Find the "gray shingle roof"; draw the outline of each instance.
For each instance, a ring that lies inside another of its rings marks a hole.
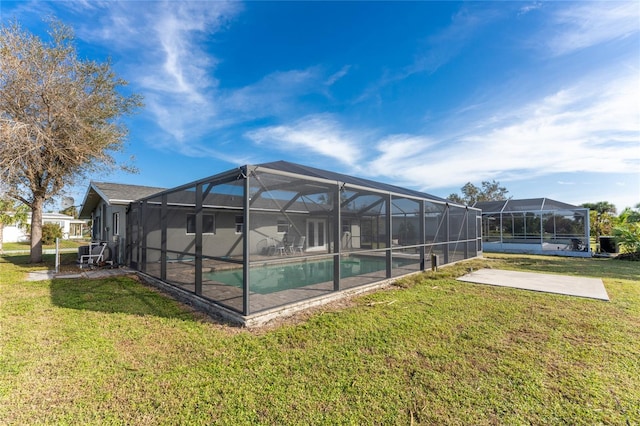
[[[146,197],[165,190],[165,188],[151,187],[147,186],[123,184],[104,182],[91,182],[79,213],[79,218],[91,218],[91,213],[99,203],[100,199],[104,200],[109,204],[114,205],[127,205],[133,201]]]
[[[123,184],[103,182],[92,182],[93,186],[106,196],[108,201],[112,202],[121,202],[127,204],[131,202],[154,194],[166,190],[166,188],[162,188],[136,185]]]

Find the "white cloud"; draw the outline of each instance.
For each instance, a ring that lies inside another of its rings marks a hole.
[[[346,165],[356,165],[362,154],[357,146],[358,141],[354,134],[346,131],[330,116],[326,114],[319,114],[305,117],[291,125],[282,125],[266,127],[246,133],[245,136],[257,143],[263,145],[267,144],[272,148],[287,152],[313,152],[338,161]]]
[[[530,12],[541,8],[542,6],[542,2],[538,1],[528,3],[522,6],[518,11],[518,16],[524,15]]]
[[[555,55],[561,55],[609,41],[627,37],[640,31],[640,8],[635,0],[627,2],[579,2],[565,8],[560,9],[553,19],[556,32],[548,41],[548,46]]]
[[[119,65],[126,66],[124,77],[132,82],[133,90],[143,94],[145,101],[145,111],[162,131],[148,137],[156,149],[176,151],[187,156],[193,156],[196,152],[203,157],[209,155],[226,161],[230,155],[211,148],[213,142],[198,142],[205,135],[217,132],[216,144],[224,143],[220,134],[236,125],[265,117],[280,117],[300,114],[300,99],[309,94],[320,94],[326,96],[329,87],[349,72],[349,66],[345,66],[330,76],[320,67],[272,72],[256,82],[239,88],[220,88],[214,72],[219,59],[209,50],[207,40],[226,27],[227,23],[237,15],[243,6],[237,2],[186,2],[159,1],[155,2],[118,2],[88,3],[83,7],[86,13],[99,13],[101,25],[94,27],[81,27],[82,38],[93,43],[106,45],[118,56],[128,58]],[[288,143],[304,143],[304,134],[310,132],[330,140],[344,142],[345,135],[336,124],[317,117],[280,130],[292,130]],[[277,134],[278,129],[273,128],[263,131],[262,136]]]
[[[79,36],[89,41],[106,45],[118,57],[126,57],[125,61],[115,66],[126,67],[124,75],[132,84],[133,90],[143,95],[145,100],[145,110],[150,113],[157,124],[170,138],[161,135],[153,138],[154,147],[170,146],[188,156],[191,148],[189,142],[207,133],[219,112],[219,106],[216,100],[217,81],[212,72],[218,60],[206,50],[206,39],[224,28],[228,20],[234,17],[242,6],[238,2],[186,2],[156,1],[152,2],[100,2],[101,25],[96,27],[80,26]]]
[[[376,146],[377,150],[380,154],[377,158],[370,162],[367,168],[370,174],[406,178],[405,174],[402,167],[398,167],[398,164],[409,163],[417,156],[425,155],[437,142],[424,136],[419,136],[404,134],[387,136],[379,141]]]
[[[559,173],[637,173],[640,167],[640,74],[634,69],[618,65],[612,73],[595,75],[519,107],[509,106],[507,111],[487,110],[478,121],[471,121],[462,113],[457,126],[452,125],[448,135],[410,134],[395,134],[376,139],[364,131],[348,131],[333,115],[321,114],[307,116],[293,124],[266,127],[245,134],[248,138],[261,145],[289,153],[314,152],[324,158],[334,159],[349,167],[350,172],[374,178],[391,179],[398,184],[420,188],[424,190],[462,185],[468,181],[477,182],[494,179],[502,181],[520,180]],[[573,182],[560,182],[565,186]]]
[[[329,77],[325,82],[325,86],[330,86],[334,84],[339,80],[348,74],[349,71],[351,67],[350,65],[344,65],[340,70]]]
[[[364,169],[375,175],[390,176],[407,184],[425,189],[464,184],[468,181],[523,179],[556,173],[586,172],[617,173],[637,173],[640,168],[640,77],[636,71],[613,79],[607,84],[598,84],[600,77],[587,80],[505,114],[486,112],[490,118],[485,125],[478,126],[474,123],[467,123],[467,135],[436,138],[407,135],[398,135],[384,139],[378,145],[378,153]]]
[[[226,109],[232,114],[243,113],[250,118],[262,117],[285,111],[295,107],[295,100],[299,97],[311,93],[322,91],[323,76],[318,68],[310,68],[303,70],[277,71],[270,74],[254,84],[230,91],[224,94],[221,101]]]

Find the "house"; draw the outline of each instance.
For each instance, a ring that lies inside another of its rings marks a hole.
[[[378,286],[393,278],[421,271],[432,266],[447,264],[481,255],[481,213],[479,209],[456,204],[432,195],[388,184],[283,161],[256,165],[246,165],[168,190],[102,183],[91,183],[81,210],[81,217],[91,217],[94,221],[93,238],[120,241],[121,262],[137,270],[143,278],[193,305],[247,325],[278,310],[292,311]]]
[[[79,212],[79,219],[88,219],[92,220],[91,236],[93,241],[100,241],[114,243],[118,246],[120,257],[124,251],[124,242],[126,238],[126,212],[131,202],[162,191],[165,189],[145,186],[91,181]],[[122,263],[122,259],[118,260]]]
[[[572,205],[547,198],[534,198],[532,199],[514,199],[499,201],[477,202],[473,206],[482,210],[483,246],[483,251],[490,252],[521,253],[540,254],[581,257],[591,257],[590,236],[589,209]]]
[[[43,224],[52,223],[59,225],[62,231],[63,239],[82,239],[87,225],[87,220],[75,219],[74,217],[60,213],[42,213],[42,220]],[[21,226],[18,224],[12,224],[10,225],[4,225],[3,232],[3,243],[14,242],[22,242],[29,241],[30,235],[27,226]],[[28,211],[27,216],[26,224],[31,224],[31,213]]]

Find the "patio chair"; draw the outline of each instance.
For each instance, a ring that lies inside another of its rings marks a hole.
[[[299,236],[297,243],[291,246],[291,253],[293,254],[299,251],[300,255],[304,253],[304,245],[306,240],[306,236],[301,236],[300,238]]]
[[[276,240],[275,238],[268,238],[268,245],[267,254],[270,255],[274,255],[277,253],[281,255],[282,255],[286,254],[287,248],[287,247],[284,242]]]
[[[280,255],[286,255],[288,250],[288,247],[285,241],[278,241],[275,247],[274,255],[276,252]]]

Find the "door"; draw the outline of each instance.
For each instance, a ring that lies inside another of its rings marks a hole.
[[[307,219],[307,233],[306,244],[307,244],[306,251],[327,251],[326,234],[326,221],[323,219]]]

